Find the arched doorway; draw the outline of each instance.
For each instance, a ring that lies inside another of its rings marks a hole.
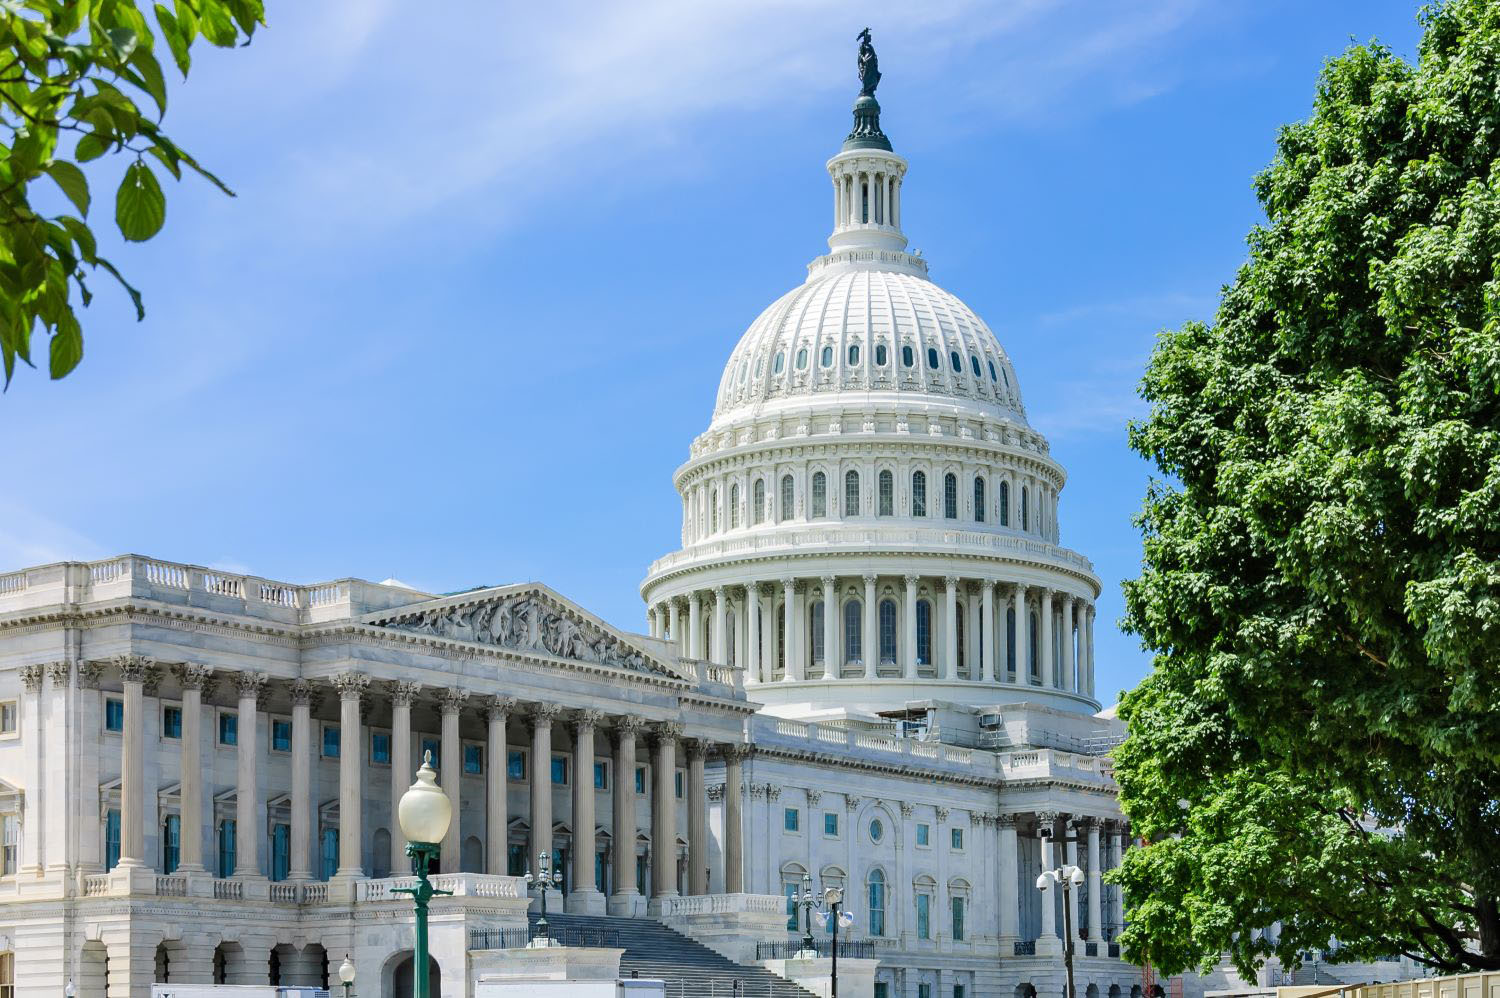
[[[389,997],[412,995],[414,988],[414,959],[412,951],[406,950],[393,956],[388,962],[390,987],[384,994]],[[428,994],[434,996],[441,995],[441,981],[440,968],[436,959],[429,954],[428,961],[429,985]],[[383,979],[387,979],[387,974],[382,974]]]
[[[108,962],[107,949],[104,943],[98,940],[89,940],[84,942],[81,951],[77,990],[79,998],[105,998],[107,986]]]

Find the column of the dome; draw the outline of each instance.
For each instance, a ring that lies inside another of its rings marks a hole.
[[[1096,694],[1095,653],[1094,637],[1096,608],[1091,602],[1087,609],[1087,624],[1086,635],[1088,668],[1087,673],[1087,693],[1092,699]]]
[[[1073,635],[1074,613],[1074,596],[1064,595],[1062,603],[1062,634],[1061,689],[1072,691],[1075,687],[1074,678],[1074,652]]]
[[[957,636],[957,592],[958,580],[956,576],[949,575],[944,577],[945,599],[945,636],[944,658],[936,668],[936,678],[957,680],[958,645]]]
[[[864,602],[862,620],[862,653],[865,679],[873,680],[877,677],[880,652],[879,643],[877,595],[876,591],[877,575],[866,573],[863,577],[864,587]]]
[[[1013,595],[1013,607],[1015,622],[1015,637],[1016,659],[1015,680],[1017,684],[1024,685],[1029,684],[1030,668],[1029,625],[1027,610],[1026,588],[1023,584],[1017,583]]]
[[[795,580],[788,578],[782,580],[784,609],[784,627],[781,656],[784,666],[783,681],[795,681],[798,677],[797,647],[796,636],[798,628]]]
[[[682,651],[680,614],[678,602],[674,597],[668,600],[669,627],[668,638],[680,654]]]
[[[688,600],[689,614],[688,628],[689,642],[688,657],[695,659],[701,659],[705,658],[702,612],[701,593],[695,589],[689,596]]]
[[[1040,645],[1039,668],[1043,686],[1056,687],[1057,681],[1053,648],[1053,617],[1052,593],[1051,589],[1043,588],[1040,595],[1039,626],[1039,641]]]
[[[822,585],[824,608],[824,679],[837,679],[841,673],[842,651],[838,638],[838,612],[837,579],[832,576],[823,576],[820,580]]]
[[[996,651],[994,597],[995,581],[990,579],[984,579],[981,584],[980,604],[981,620],[981,630],[984,637],[981,650],[981,681],[987,683],[993,682],[995,678],[995,657]]]
[[[917,657],[917,590],[918,576],[913,574],[904,575],[905,586],[904,675],[907,680],[914,680],[918,678]]]
[[[746,624],[745,628],[747,644],[745,674],[748,681],[755,683],[763,682],[761,656],[760,585],[756,582],[751,582],[746,585]]]
[[[711,659],[715,664],[728,665],[727,620],[727,606],[724,587],[720,586],[713,588],[714,612]]]
[[[647,613],[648,633],[652,638],[659,638],[658,629],[657,611],[655,604],[648,607]]]
[[[982,665],[983,647],[987,641],[993,646],[992,631],[984,626],[981,610],[980,600],[982,587],[972,580],[965,585],[968,598],[965,607],[965,646],[963,650],[966,666],[966,678],[973,682],[979,680]]]

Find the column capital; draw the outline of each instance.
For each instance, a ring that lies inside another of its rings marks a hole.
[[[716,602],[724,602],[726,590],[726,585],[717,585],[712,587],[711,591],[713,594]]]
[[[688,595],[688,601],[690,606],[694,604],[702,605],[702,594],[700,590],[694,589]]]
[[[290,686],[290,696],[293,706],[310,706],[317,695],[316,687],[312,682],[304,678],[297,678]]]
[[[720,745],[719,752],[726,762],[742,762],[754,753],[753,746],[741,743],[729,743]]]
[[[949,809],[945,807],[939,806],[935,810],[937,821],[941,823],[947,821],[951,813]]]
[[[1089,831],[1094,831],[1100,829],[1104,823],[1103,819],[1096,816],[1083,816],[1073,819],[1074,825]]]
[[[647,727],[645,719],[637,715],[623,715],[616,719],[613,726],[616,733],[620,735],[633,737]]]
[[[844,800],[844,805],[847,811],[852,813],[858,809],[863,802],[862,796],[846,794]]]
[[[821,805],[822,792],[814,789],[808,789],[804,792],[809,805],[815,807]]]
[[[832,587],[835,583],[836,577],[832,575],[822,575],[820,578],[820,582],[825,589]]]
[[[579,736],[593,733],[605,716],[603,711],[596,709],[583,709],[574,713],[572,720],[575,731]]]
[[[1003,830],[1009,829],[1014,830],[1018,825],[1017,815],[1013,814],[998,814],[993,817],[997,828]]]
[[[685,739],[683,743],[685,747],[686,756],[689,761],[703,759],[707,754],[711,743],[701,738],[694,737]]]
[[[958,576],[952,574],[943,576],[943,581],[946,588],[954,590],[959,581]]]
[[[878,575],[874,573],[866,573],[862,575],[863,582],[867,585],[874,585],[878,579]]]
[[[507,720],[510,713],[515,710],[517,703],[517,698],[497,695],[493,695],[485,699],[482,705],[482,709],[487,720],[499,720],[503,722]]]
[[[412,681],[398,680],[389,685],[387,694],[389,699],[394,707],[410,707],[423,688],[422,684]]]
[[[78,670],[80,685],[84,688],[97,690],[99,681],[103,671],[104,663],[96,660],[87,660],[79,663]]]
[[[65,687],[69,684],[72,674],[72,662],[64,661],[54,661],[46,664],[46,669],[49,682],[54,690]]]
[[[784,577],[778,581],[786,593],[791,593],[794,589],[797,580],[790,577]]]
[[[538,702],[529,706],[527,714],[533,726],[550,728],[554,721],[562,712],[563,708],[558,704]]]
[[[341,701],[358,701],[370,685],[371,679],[367,674],[351,671],[336,674],[331,679],[333,686],[338,690]]]
[[[992,593],[996,587],[997,583],[997,580],[987,578],[980,580],[980,584],[987,594]]]
[[[202,691],[210,680],[213,674],[213,667],[195,663],[179,663],[174,668],[174,675],[182,689]],[[295,703],[295,692],[298,683],[311,686],[304,680],[297,680],[293,685],[293,695]]]
[[[469,697],[471,691],[458,687],[449,687],[442,690],[438,696],[441,712],[445,714],[458,714],[461,710],[463,705]]]
[[[1042,811],[1036,813],[1036,818],[1038,825],[1039,833],[1046,837],[1050,837],[1054,832],[1054,828],[1055,824],[1062,814],[1055,811]]]
[[[253,698],[259,700],[269,680],[267,673],[250,671],[237,673],[232,680],[238,692],[238,696],[240,700]]]
[[[44,674],[43,665],[35,663],[21,666],[18,672],[27,693],[39,693],[42,685]]]
[[[121,676],[123,682],[145,682],[148,672],[154,669],[155,661],[145,656],[131,655],[116,656],[113,661]]]
[[[912,587],[916,585],[919,580],[920,576],[914,573],[903,574],[903,579],[908,587]]]
[[[898,802],[899,810],[903,818],[911,818],[914,812],[914,806],[911,802]]]
[[[649,731],[652,743],[656,744],[666,741],[676,742],[681,739],[684,731],[684,725],[679,722],[660,722],[650,725]]]

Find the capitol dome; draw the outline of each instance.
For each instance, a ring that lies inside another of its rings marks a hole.
[[[681,547],[653,563],[641,588],[652,636],[672,642],[683,656],[742,669],[752,697],[780,716],[874,720],[898,716],[914,703],[941,699],[981,707],[1025,700],[1076,713],[1095,713],[1092,628],[1099,583],[1087,558],[1061,545],[1056,503],[1067,477],[1042,436],[1028,425],[1015,369],[989,327],[962,300],[930,281],[926,259],[908,252],[902,225],[902,183],[908,167],[881,130],[874,95],[864,93],[855,104],[855,128],[826,166],[832,184],[834,221],[828,252],[809,263],[805,280],[756,317],[728,357],[710,422],[673,478],[682,500]]]

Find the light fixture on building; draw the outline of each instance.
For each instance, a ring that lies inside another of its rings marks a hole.
[[[338,975],[344,991],[344,998],[352,998],[352,989],[356,975],[356,969],[347,953],[346,957],[338,969]]]

